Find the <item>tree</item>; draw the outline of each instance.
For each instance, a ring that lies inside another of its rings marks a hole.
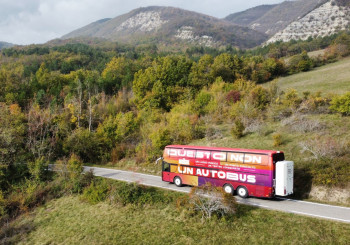
[[[312,60],[308,55],[306,51],[303,51],[301,54],[293,56],[290,60],[288,70],[289,68],[289,73],[293,73],[303,71],[307,71],[311,69],[313,65],[313,61]]]
[[[102,82],[102,86],[107,94],[111,94],[115,93],[119,90],[124,87],[129,87],[133,78],[132,75],[132,71],[131,62],[125,58],[123,57],[114,57],[106,66],[101,75]]]
[[[22,173],[16,173],[15,165],[20,162],[24,158],[25,154],[24,154],[26,130],[26,120],[25,116],[22,112],[20,107],[16,104],[8,106],[0,102],[0,190],[5,188],[10,181],[15,181]]]
[[[43,158],[49,160],[56,144],[57,136],[57,126],[54,122],[54,116],[50,110],[51,109],[46,109],[40,108],[40,106],[34,103],[30,108],[27,118],[28,122],[27,148],[35,159]]]
[[[179,101],[187,95],[186,91],[189,91],[188,86],[188,77],[192,66],[192,62],[181,56],[168,56],[157,59],[151,66],[145,70],[141,70],[135,74],[135,78],[133,84],[133,92],[135,92],[136,102],[140,107],[161,108],[169,111],[175,103]]]
[[[196,92],[200,91],[203,87],[208,86],[214,82],[214,78],[212,75],[211,70],[211,66],[213,63],[213,57],[209,55],[205,55],[200,58],[200,59],[196,64],[195,62],[191,68],[191,72],[189,75],[189,82],[192,90],[193,88],[194,92]]]
[[[222,77],[222,79],[226,82],[234,82],[236,78],[236,72],[238,71],[239,67],[237,67],[237,61],[236,63],[234,57],[226,53],[223,53],[215,58],[212,67],[211,74],[214,78],[218,77]]]

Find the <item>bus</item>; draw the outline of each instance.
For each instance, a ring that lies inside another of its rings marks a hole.
[[[214,186],[218,186],[223,187],[224,192],[234,194],[235,191],[239,197],[245,198],[249,196],[268,198],[272,198],[275,196],[286,196],[293,193],[293,179],[294,165],[293,161],[286,161],[282,151],[266,150],[241,149],[227,148],[175,145],[167,145],[164,150],[163,155],[160,159],[162,160],[162,180],[173,183],[177,186],[187,185],[194,186],[200,186],[209,183]]]

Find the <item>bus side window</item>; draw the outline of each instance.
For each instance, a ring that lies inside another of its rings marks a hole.
[[[163,171],[170,172],[170,164],[164,161],[163,162]]]

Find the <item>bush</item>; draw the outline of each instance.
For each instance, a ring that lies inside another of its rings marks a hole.
[[[65,182],[66,186],[66,190],[68,190],[70,194],[71,193],[82,193],[86,187],[90,186],[91,184],[95,179],[95,177],[92,170],[83,174],[80,174],[77,178],[73,179],[72,178],[70,182]]]
[[[38,159],[37,159],[33,162],[29,162],[28,165],[29,171],[32,176],[35,180],[40,181],[45,179],[48,167],[48,162],[42,157]]]
[[[306,116],[296,113],[291,116],[291,117],[283,119],[281,123],[284,126],[288,126],[288,129],[294,132],[301,132],[303,133],[322,130],[325,126],[317,120],[308,119]]]
[[[300,145],[302,149],[301,152],[308,152],[312,154],[314,158],[318,160],[323,159],[331,159],[337,157],[339,157],[345,155],[348,151],[348,144],[345,142],[340,142],[331,137],[321,137],[319,136],[314,139],[310,139],[306,141],[301,142]]]
[[[78,156],[73,153],[67,163],[67,170],[69,171],[69,175],[71,179],[75,179],[79,177],[80,176],[82,171],[83,171],[83,165],[82,161],[78,158]]]
[[[91,132],[87,129],[81,127],[77,129],[70,135],[66,138],[63,146],[65,151],[68,153],[73,153],[77,155],[82,161],[87,162],[99,162],[102,160],[103,152],[110,148],[106,147],[105,140],[101,137],[97,137],[96,134]]]
[[[85,188],[83,192],[83,198],[91,204],[96,204],[106,199],[108,195],[109,187],[106,182],[107,181],[103,180],[99,181],[95,180],[88,186],[90,187]]]
[[[231,135],[236,138],[238,139],[242,137],[243,135],[244,129],[245,129],[244,125],[241,120],[236,120],[234,123],[234,125],[231,130]]]
[[[202,216],[202,220],[211,218],[213,214],[220,216],[228,215],[230,214],[234,214],[236,210],[236,201],[232,194],[225,193],[221,187],[214,187],[209,184],[199,187],[193,187],[189,195],[189,201],[191,208],[195,211],[199,211]]]
[[[161,191],[155,188],[143,186],[136,183],[126,183],[122,182],[112,186],[112,189],[109,196],[111,203],[120,203],[123,205],[131,204],[136,205],[142,205],[160,203],[169,203],[173,202],[174,198],[172,195],[166,195]]]
[[[264,88],[261,86],[257,86],[250,92],[249,97],[250,103],[254,105],[254,107],[255,107],[260,110],[264,110],[265,108],[269,103],[270,96],[268,90]]]
[[[235,103],[239,101],[240,101],[241,97],[241,93],[239,91],[235,90],[231,90],[231,91],[227,93],[226,97],[226,101],[230,103]]]
[[[282,135],[278,133],[277,133],[273,135],[272,134],[273,142],[273,146],[276,147],[281,146],[283,142],[282,141]]]
[[[5,199],[2,191],[0,189],[0,217],[2,217],[5,213],[5,206],[6,208]]]
[[[334,97],[331,101],[330,104],[331,104],[330,109],[337,112],[341,113],[341,115],[346,116],[350,115],[350,92],[347,92],[346,94]]]
[[[302,101],[298,95],[298,92],[294,89],[289,89],[285,94],[282,100],[282,104],[290,108],[295,109],[300,105]]]
[[[194,106],[199,115],[203,115],[207,113],[208,111],[207,106],[212,99],[212,95],[204,90],[203,90],[199,92],[199,93],[195,99],[195,104]]]

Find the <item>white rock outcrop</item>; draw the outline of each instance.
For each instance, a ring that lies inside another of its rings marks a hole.
[[[195,36],[193,32],[193,27],[189,26],[182,26],[182,27],[178,29],[176,34],[175,35],[176,38],[189,41],[197,44],[209,47],[213,47],[216,43],[213,39],[213,37],[206,35],[199,36],[197,35]]]
[[[334,34],[340,30],[346,29],[350,22],[350,7],[340,7],[335,4],[330,0],[330,1],[322,5],[309,13],[303,17],[293,22],[287,26],[284,30],[277,33],[265,43],[267,44],[272,43],[278,41],[282,41],[287,42],[291,40],[305,40],[311,37],[322,37]]]
[[[117,29],[118,31],[122,30],[131,29],[137,29],[141,31],[148,32],[153,31],[158,29],[164,24],[169,21],[165,20],[161,20],[160,12],[153,11],[149,11],[147,12],[142,12],[128,19],[121,24]]]

